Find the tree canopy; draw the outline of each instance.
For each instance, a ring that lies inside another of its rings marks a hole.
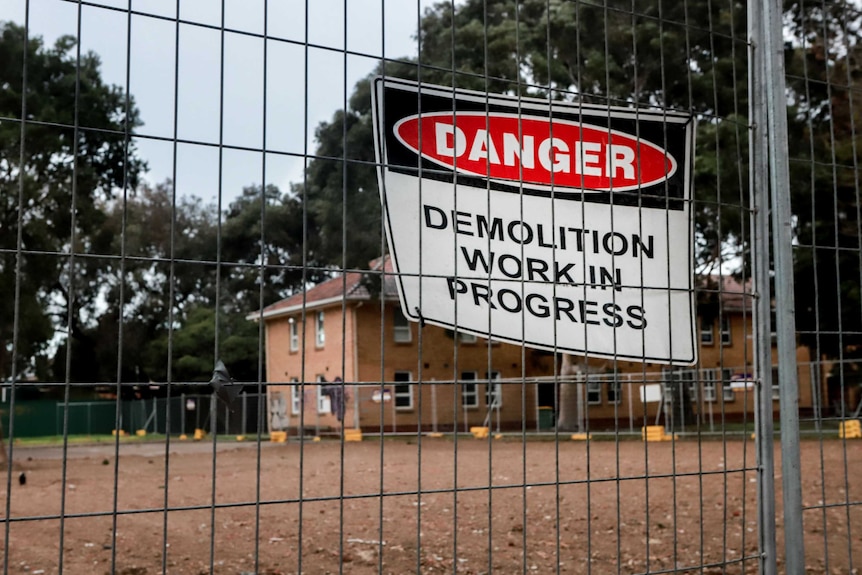
[[[434,4],[420,17],[416,57],[388,61],[354,87],[347,106],[315,129],[317,147],[302,179],[285,192],[271,185],[248,187],[222,212],[196,198],[177,195],[170,181],[151,185],[140,180],[147,167],[126,135],[143,124],[132,96],[102,80],[98,55],[78,52],[74,37],[61,37],[52,47],[10,22],[0,26],[0,242],[0,373],[11,374],[58,350],[50,377],[85,382],[122,381],[192,381],[206,378],[216,355],[222,355],[237,379],[257,379],[257,326],[244,320],[245,314],[327,277],[333,269],[363,269],[384,250],[373,143],[370,80],[377,74],[487,92],[623,106],[641,106],[692,111],[698,119],[694,185],[696,243],[695,264],[705,276],[727,261],[744,268],[750,249],[748,182],[748,49],[744,2],[642,2],[633,14],[630,0],[598,2],[554,0],[467,0]],[[804,344],[835,357],[858,343],[862,327],[858,166],[859,81],[859,13],[846,0],[817,5],[788,1],[784,5],[798,322]],[[19,315],[16,367],[10,366],[15,305]],[[73,353],[72,372],[65,374],[66,342]],[[715,307],[715,297],[701,303]]]
[[[0,117],[0,206],[0,318],[0,374],[18,373],[30,359],[44,349],[57,324],[69,328],[65,308],[70,299],[71,281],[80,282],[75,292],[78,315],[92,308],[91,290],[85,289],[92,280],[92,267],[80,263],[74,275],[69,274],[68,259],[54,255],[70,253],[74,234],[76,252],[99,251],[103,237],[98,233],[105,217],[96,204],[113,196],[118,188],[134,188],[145,163],[136,156],[134,144],[126,141],[125,134],[140,122],[133,100],[119,87],[106,84],[101,77],[99,56],[91,52],[76,55],[76,39],[65,35],[49,47],[38,37],[27,38],[23,26],[0,22]],[[18,303],[20,315],[17,356],[22,363],[11,367],[14,307]],[[21,251],[20,269],[16,263],[19,247]],[[16,302],[16,281],[21,285]],[[24,75],[25,50],[27,71]]]
[[[425,10],[417,37],[418,58],[388,62],[373,73],[489,92],[627,106],[635,105],[692,111],[699,118],[694,178],[696,244],[695,263],[700,273],[709,275],[723,262],[745,267],[750,249],[748,161],[748,51],[745,3],[692,0],[686,3],[640,2],[634,14],[628,0],[611,0],[602,3],[531,0],[469,0],[456,4],[441,2]],[[846,1],[824,4],[785,2],[785,27],[793,206],[796,222],[797,310],[801,330],[837,330],[837,321],[860,332],[859,261],[851,252],[836,251],[836,245],[858,247],[858,191],[854,188],[858,153],[852,139],[859,118],[850,115],[853,88],[857,86],[859,14]],[[297,185],[294,192],[308,203],[313,228],[321,231],[321,244],[314,255],[322,262],[360,268],[381,251],[380,212],[374,175],[369,76],[355,86],[347,108],[317,128],[317,158],[309,163],[305,187]],[[840,352],[835,336],[803,337],[805,343],[831,356]],[[347,229],[345,242],[341,241],[342,225]]]

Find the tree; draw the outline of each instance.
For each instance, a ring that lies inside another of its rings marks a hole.
[[[261,187],[247,187],[220,217],[216,207],[193,196],[176,197],[170,180],[153,186],[144,183],[124,199],[100,202],[105,219],[97,235],[108,253],[125,255],[125,260],[110,259],[101,266],[95,291],[103,306],[88,324],[74,330],[71,341],[74,360],[69,378],[73,382],[116,382],[118,357],[122,357],[121,380],[127,382],[166,381],[169,349],[172,361],[171,381],[209,379],[214,364],[216,313],[218,309],[218,353],[237,378],[257,379],[258,352],[256,344],[257,330],[244,319],[247,314],[292,293],[302,283],[301,216],[297,201],[273,186],[266,188],[266,217],[261,220]],[[54,378],[65,379],[65,351],[62,347],[55,360]],[[261,303],[261,221],[265,232],[263,279],[264,295]],[[305,274],[309,281],[316,281],[321,275],[313,272]]]
[[[325,276],[322,270],[308,269],[303,277],[303,243],[316,235],[309,231],[303,238],[303,224],[302,203],[292,194],[284,194],[275,185],[268,185],[264,191],[258,186],[244,187],[242,195],[231,203],[226,213],[222,233],[222,259],[232,263],[226,275],[226,293],[240,311],[248,312],[273,303],[303,286],[303,281],[314,282]],[[263,295],[259,292],[263,281]],[[263,264],[263,277],[261,277],[261,264]],[[313,262],[313,250],[310,256]]]
[[[243,314],[233,313],[223,313],[219,323],[219,349],[217,358],[215,347],[216,326],[215,309],[210,306],[196,306],[188,312],[182,324],[174,331],[172,345],[172,382],[198,382],[210,380],[216,359],[221,359],[229,367],[231,376],[238,381],[256,381],[258,377],[258,324],[246,320]],[[158,381],[167,381],[165,352],[168,348],[168,334],[164,331],[148,345],[148,352],[154,356],[152,364],[162,366],[162,372],[156,375]]]
[[[73,360],[68,378],[73,382],[115,382],[117,378],[118,348],[122,335],[122,381],[144,382],[163,371],[158,362],[152,364],[146,352],[148,345],[173,323],[179,325],[186,310],[198,304],[210,303],[215,298],[215,269],[216,249],[217,210],[211,205],[205,205],[196,197],[174,198],[173,186],[167,181],[153,186],[144,183],[123,199],[100,200],[97,206],[103,220],[99,229],[92,234],[102,246],[99,252],[125,256],[122,260],[115,258],[100,259],[90,286],[77,288],[86,289],[91,297],[100,301],[98,308],[90,311],[86,321],[77,321],[68,340],[71,346]],[[54,379],[65,380],[65,346],[61,346],[54,360]]]
[[[795,219],[795,295],[797,328],[801,333],[801,341],[813,351],[812,356],[824,355],[834,358],[850,355],[862,344],[862,297],[859,287],[862,283],[862,236],[860,232],[860,190],[857,171],[861,161],[858,136],[862,123],[858,94],[862,86],[857,63],[862,57],[862,49],[851,35],[845,38],[844,26],[832,19],[819,18],[807,25],[827,31],[818,36],[813,33],[806,49],[789,50],[786,58],[788,73],[798,97],[791,110],[796,122],[803,125],[803,137],[791,141],[791,180],[793,187],[793,211]],[[823,41],[831,35],[843,38],[842,44]]]
[[[101,77],[99,57],[91,52],[75,57],[76,38],[64,35],[50,48],[38,37],[27,38],[24,28],[9,22],[0,23],[0,116],[7,118],[0,122],[0,234],[0,353],[0,374],[13,374],[32,366],[35,357],[44,352],[57,327],[77,333],[82,316],[93,308],[95,292],[90,290],[95,272],[92,263],[77,261],[74,273],[70,273],[68,259],[54,255],[74,251],[96,253],[103,247],[97,233],[104,220],[97,201],[111,198],[123,185],[134,188],[145,163],[137,158],[133,142],[127,142],[123,134],[141,124],[133,99],[118,87],[105,84]],[[17,365],[12,366],[13,320],[18,306]],[[75,293],[72,325],[67,325],[68,308]],[[23,85],[25,49],[27,64],[27,89]],[[26,122],[22,128],[22,107],[26,104]]]
[[[696,267],[706,275],[727,261],[743,261],[741,272],[748,265],[750,232],[748,210],[748,55],[745,3],[692,0],[682,3],[656,1],[639,3],[634,14],[630,0],[594,3],[559,0],[467,0],[457,4],[441,2],[427,9],[420,22],[417,59],[386,63],[378,72],[391,76],[489,92],[627,106],[640,105],[695,111],[699,119],[694,179]],[[832,157],[858,167],[851,129],[836,130],[834,142],[828,134],[837,121],[853,127],[839,100],[851,97],[826,88],[828,76],[846,72],[856,57],[855,47],[859,29],[853,6],[846,1],[824,3],[785,2],[785,36],[787,40],[790,149],[793,159],[794,212],[798,219],[797,239],[819,246],[811,252],[797,251],[797,271],[800,281],[797,297],[800,326],[819,325],[821,330],[831,329],[841,317],[845,326],[856,326],[860,320],[858,266],[851,253],[835,249],[836,245],[853,246],[852,232],[858,229],[858,201],[853,170],[841,170],[842,178],[832,177],[832,169],[815,163],[814,158]],[[315,255],[320,265],[357,266],[379,254],[380,214],[370,155],[372,148],[369,78],[357,83],[347,108],[317,128],[318,157],[309,164],[305,186],[296,186],[296,195],[307,204],[313,228],[324,237]],[[678,420],[691,421],[689,389],[672,377],[670,395],[682,398]],[[823,334],[802,341],[832,355],[842,351]],[[821,294],[842,294],[842,298],[812,298],[816,281]],[[348,226],[347,243],[341,242],[341,226]],[[560,414],[562,422],[577,420],[570,414]],[[826,48],[837,43],[850,51]],[[365,224],[355,228],[353,214]],[[576,397],[562,386],[561,395]],[[856,338],[844,336],[844,346]],[[833,285],[839,274],[843,285]]]

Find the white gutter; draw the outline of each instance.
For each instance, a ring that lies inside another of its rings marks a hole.
[[[304,305],[302,303],[291,306],[285,308],[281,308],[263,312],[262,314],[258,311],[248,314],[245,319],[252,321],[256,321],[262,317],[264,320],[285,315],[290,315],[303,310],[310,310],[329,306],[336,303],[341,303],[345,298],[341,296],[324,299],[308,303]]]

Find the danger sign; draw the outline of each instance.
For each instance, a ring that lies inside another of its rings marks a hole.
[[[599,357],[689,365],[696,361],[690,205],[693,118],[683,114],[512,98],[379,78],[374,85],[374,122],[379,180],[388,236],[404,315],[410,318],[514,344]]]

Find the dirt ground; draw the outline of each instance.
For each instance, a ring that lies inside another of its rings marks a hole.
[[[643,573],[661,571],[684,573],[756,573],[757,540],[754,443],[737,439],[698,442],[693,440],[645,444],[638,441],[560,442],[458,439],[438,438],[380,440],[366,437],[362,443],[319,442],[276,444],[251,444],[220,443],[214,458],[212,443],[171,443],[169,458],[162,443],[122,445],[118,460],[112,446],[72,446],[65,460],[59,448],[16,448],[10,500],[4,470],[0,498],[11,505],[7,550],[0,540],[10,573],[155,575],[211,573],[233,575],[291,573],[556,573]],[[806,554],[809,573],[849,573],[862,565],[862,498],[862,442],[831,441],[802,441],[804,504],[815,508],[805,512]],[[61,549],[60,513],[65,504],[65,516]],[[26,485],[17,482],[20,471],[26,471]],[[781,524],[778,520],[779,549],[783,548]],[[781,510],[780,479],[777,506]]]

